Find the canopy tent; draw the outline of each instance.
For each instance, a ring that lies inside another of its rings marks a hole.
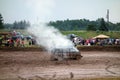
[[[101,34],[95,37],[92,38],[94,39],[105,39],[109,38],[109,36]]]

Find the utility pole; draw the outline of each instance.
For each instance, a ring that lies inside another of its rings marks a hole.
[[[109,31],[111,30],[109,26],[109,9],[107,9],[107,16],[106,14],[107,22],[107,27]]]
[[[106,17],[107,19],[107,23],[109,23],[109,9],[107,9],[107,13]]]

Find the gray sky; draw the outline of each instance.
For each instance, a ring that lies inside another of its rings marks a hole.
[[[95,20],[102,17],[106,19],[106,10],[109,9],[110,13],[110,21],[113,22],[120,22],[120,0],[0,0],[0,12],[2,15],[4,19],[4,22],[11,23],[15,21],[26,20],[31,21],[29,22],[35,23],[37,21],[53,21],[57,20],[74,19],[80,19],[87,18],[85,19]]]

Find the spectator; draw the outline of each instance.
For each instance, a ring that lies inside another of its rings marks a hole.
[[[14,47],[14,40],[12,38],[11,41],[10,47]]]
[[[2,39],[0,39],[0,47],[2,44]]]
[[[29,41],[29,45],[32,45],[32,40],[31,39],[27,40]]]
[[[19,47],[20,47],[20,39],[18,37],[16,40],[16,46]]]
[[[25,47],[24,43],[24,39],[22,39],[21,44],[22,47]]]

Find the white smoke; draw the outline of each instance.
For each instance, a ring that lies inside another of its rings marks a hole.
[[[52,15],[52,10],[54,9],[55,5],[55,0],[25,0],[25,5],[27,6],[28,10],[28,11],[32,12],[29,14],[33,13],[32,14],[36,16],[33,16],[37,19],[40,19],[38,20],[42,22],[47,21],[45,19]],[[30,17],[31,17],[32,16],[30,16]],[[36,21],[35,20],[35,22],[36,22]]]
[[[36,25],[34,25],[29,28],[28,31],[29,32],[31,33],[36,37],[37,43],[38,44],[46,48],[46,49],[50,51],[51,50],[55,48],[68,48],[73,47],[73,43],[69,40],[68,41],[67,37],[62,35],[58,30],[51,26],[47,26],[47,25],[40,23],[42,24]]]
[[[27,31],[36,37],[37,44],[44,47],[45,48],[49,51],[50,51],[55,48],[75,48],[72,42],[60,33],[59,30],[58,30],[55,28],[51,26],[48,26],[44,23],[37,24],[39,23],[35,24],[37,25],[32,25]],[[54,0],[29,0],[28,3],[31,8],[36,8],[34,9],[37,16],[38,16],[39,13],[39,17],[49,17],[48,13],[49,14],[53,11],[51,11],[53,8]],[[40,20],[43,22],[44,22],[44,20]]]

